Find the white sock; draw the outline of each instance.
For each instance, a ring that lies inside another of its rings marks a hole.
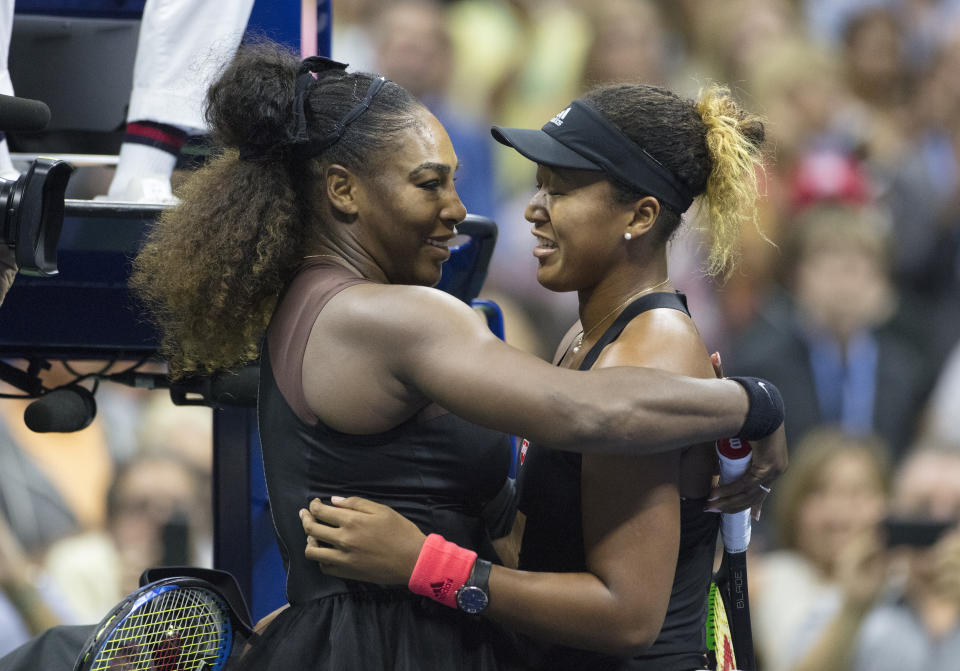
[[[108,191],[108,196],[112,198],[122,196],[132,180],[139,178],[169,179],[175,167],[178,157],[166,151],[143,144],[137,143],[122,143],[116,171]]]

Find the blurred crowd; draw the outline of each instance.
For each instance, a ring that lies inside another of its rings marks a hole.
[[[533,240],[522,210],[536,183],[531,163],[491,141],[490,124],[537,128],[593,84],[637,80],[662,85],[691,97],[710,82],[727,83],[746,108],[764,115],[769,142],[759,229],[744,226],[741,262],[730,276],[713,281],[704,274],[695,209],[671,244],[671,269],[710,348],[722,352],[726,373],[766,377],[784,392],[792,464],[769,498],[750,554],[755,638],[762,669],[949,669],[960,661],[960,434],[954,418],[960,414],[960,44],[960,0],[447,0],[333,0],[332,56],[356,69],[380,72],[417,94],[448,128],[461,164],[456,183],[469,212],[495,219],[500,233],[483,294],[504,309],[507,341],[547,358],[576,314],[576,296],[553,294],[536,285]],[[163,394],[101,388],[97,400],[103,411],[91,427],[77,434],[31,434],[22,426],[22,404],[4,400],[0,410],[0,652],[50,623],[94,621],[134,585],[141,569],[168,561],[209,565],[210,411],[173,407]]]
[[[213,429],[212,410],[198,406],[175,406],[166,392],[135,389],[104,381],[96,390],[97,413],[89,427],[73,433],[32,433],[24,424],[24,410],[30,401],[5,398],[0,401],[0,656],[55,624],[88,624],[97,622],[139,584],[140,574],[147,568],[166,566],[212,566],[212,515],[211,492]],[[130,363],[120,363],[106,371],[104,361],[55,362],[39,376],[48,389],[67,383],[82,375],[98,371],[116,372]],[[20,391],[0,383],[1,393],[16,395]]]

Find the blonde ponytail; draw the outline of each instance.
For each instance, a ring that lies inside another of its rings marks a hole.
[[[762,119],[745,112],[733,99],[727,87],[715,84],[700,93],[695,108],[707,129],[705,140],[712,164],[705,191],[701,196],[701,209],[707,216],[706,226],[710,241],[706,270],[710,275],[728,275],[738,260],[741,225],[744,220],[751,220],[759,232],[757,201],[759,194],[759,178],[764,168],[760,148],[764,135]]]

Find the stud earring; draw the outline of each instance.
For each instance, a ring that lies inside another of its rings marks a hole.
[[[625,232],[623,238],[628,241],[632,239],[632,234],[629,232]]]

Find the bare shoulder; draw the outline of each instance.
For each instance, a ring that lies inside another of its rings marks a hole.
[[[695,377],[713,377],[714,373],[709,359],[709,355],[698,330],[692,319],[684,313],[671,308],[658,308],[642,313],[628,324],[617,340],[604,349],[595,367],[622,366],[639,366],[650,367]]]
[[[427,329],[445,328],[476,328],[480,323],[472,309],[462,301],[442,291],[429,287],[406,285],[361,284],[344,290],[331,299],[318,319],[318,326],[338,336],[365,341],[372,339],[413,337],[422,339]]]
[[[343,290],[330,299],[314,322],[304,353],[302,373],[304,395],[310,409],[328,425],[340,431],[362,434],[387,430],[405,420],[431,400],[418,387],[409,383],[411,371],[423,371],[433,361],[443,362],[441,348],[450,351],[468,339],[471,330],[480,332],[481,322],[469,306],[444,292],[425,287],[396,285],[360,284]]]

